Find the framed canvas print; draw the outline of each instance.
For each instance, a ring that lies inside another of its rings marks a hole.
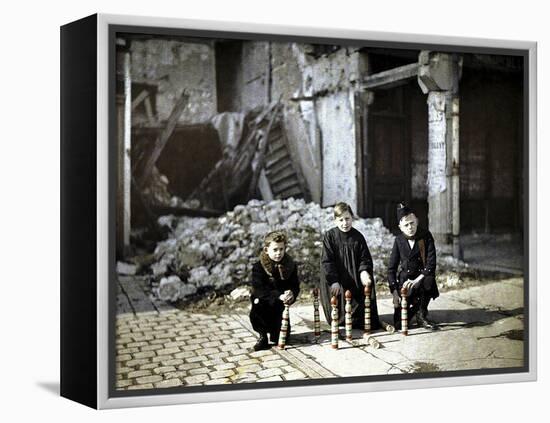
[[[417,388],[536,380],[536,197],[536,46],[535,42],[491,40],[183,20],[97,14],[61,27],[61,394],[94,408],[106,408],[384,390]]]

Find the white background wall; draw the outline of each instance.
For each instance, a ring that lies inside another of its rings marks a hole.
[[[485,2],[464,0],[457,2],[395,0],[391,2],[332,2],[280,0],[270,2],[238,1],[175,2],[167,0],[82,1],[34,2],[21,0],[16,2],[4,2],[2,7],[1,114],[2,120],[0,166],[2,203],[0,224],[1,232],[2,305],[0,309],[0,419],[5,422],[37,420],[44,421],[142,421],[146,422],[251,421],[330,421],[337,418],[340,423],[352,412],[368,413],[366,420],[387,421],[401,417],[400,406],[404,395],[418,398],[427,405],[425,414],[412,419],[425,422],[499,421],[506,422],[534,419],[541,422],[548,396],[542,393],[550,387],[548,365],[548,335],[539,330],[539,382],[531,383],[438,389],[404,392],[394,392],[163,407],[96,412],[58,397],[59,369],[59,53],[59,25],[96,12],[281,24],[493,38],[539,40],[539,181],[548,180],[550,167],[542,165],[549,159],[548,132],[550,58],[547,16],[541,1]],[[539,328],[546,330],[550,307],[543,306],[548,297],[548,280],[539,280]],[[540,183],[539,210],[549,210],[549,197]],[[539,240],[549,237],[548,227],[539,226]],[[548,243],[539,242],[539,256],[548,253]]]

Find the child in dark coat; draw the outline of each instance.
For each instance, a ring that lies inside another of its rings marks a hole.
[[[285,254],[287,241],[286,236],[282,231],[274,231],[266,235],[262,251],[258,261],[253,265],[252,274],[252,290],[251,295],[252,307],[250,313],[250,319],[253,329],[259,333],[259,338],[254,347],[256,351],[270,348],[267,335],[269,334],[271,342],[277,344],[282,321],[282,315],[285,304],[293,304],[300,291],[296,265],[289,255]],[[290,334],[290,323],[287,333],[287,344]]]
[[[401,232],[395,239],[388,266],[388,274],[389,288],[393,295],[394,311],[394,322],[397,328],[401,327],[400,315],[401,311],[401,299],[400,292],[403,287],[407,289],[408,305],[408,317],[410,321],[415,315],[419,325],[428,329],[437,329],[436,324],[428,319],[428,305],[430,300],[438,297],[439,293],[435,278],[436,264],[436,249],[433,235],[427,230],[418,228],[418,220],[413,210],[402,202],[397,208],[397,218]]]
[[[353,217],[352,209],[348,204],[342,202],[335,204],[334,211],[335,227],[324,233],[323,240],[323,247],[321,263],[320,297],[326,319],[329,324],[332,322],[330,300],[333,295],[338,299],[339,325],[343,325],[345,321],[344,307],[345,303],[345,291],[350,290],[352,294],[352,327],[364,329],[364,303],[365,299],[364,288],[367,284],[371,284],[371,329],[377,329],[381,327],[377,310],[376,295],[373,272],[373,261],[365,239],[359,231],[352,227]]]

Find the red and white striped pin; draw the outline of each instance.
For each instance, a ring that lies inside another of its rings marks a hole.
[[[282,321],[281,326],[279,338],[279,346],[278,344],[279,349],[285,349],[288,329],[289,323],[289,305],[285,303],[282,317]]]
[[[401,290],[401,330],[403,335],[408,335],[408,312],[407,293],[407,289],[403,287]]]
[[[338,349],[338,334],[339,336],[338,328],[339,314],[337,306],[338,301],[335,295],[331,299],[332,312],[331,313],[331,345],[333,349]]]
[[[314,334],[315,338],[319,338],[321,333],[320,329],[320,325],[319,304],[319,292],[318,288],[314,288],[312,292],[313,296],[314,314]]]
[[[364,312],[364,334],[366,335],[370,334],[371,328],[371,308],[370,304],[371,286],[370,281],[364,288],[365,299],[364,304],[365,309]]]
[[[345,291],[345,302],[346,300],[345,309],[345,318],[346,340],[348,341],[352,341],[352,307],[351,302],[352,298],[352,294],[350,290]]]

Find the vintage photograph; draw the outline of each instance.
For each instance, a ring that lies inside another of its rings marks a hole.
[[[116,284],[113,388],[117,393],[138,390],[170,391],[224,386],[291,386],[323,380],[350,382],[401,378],[524,372],[527,365],[527,331],[524,306],[527,289],[527,190],[525,122],[525,55],[446,47],[371,44],[365,41],[342,44],[244,34],[215,37],[210,34],[155,33],[130,29],[114,34],[114,137],[109,142],[115,146],[116,246],[112,284]]]

